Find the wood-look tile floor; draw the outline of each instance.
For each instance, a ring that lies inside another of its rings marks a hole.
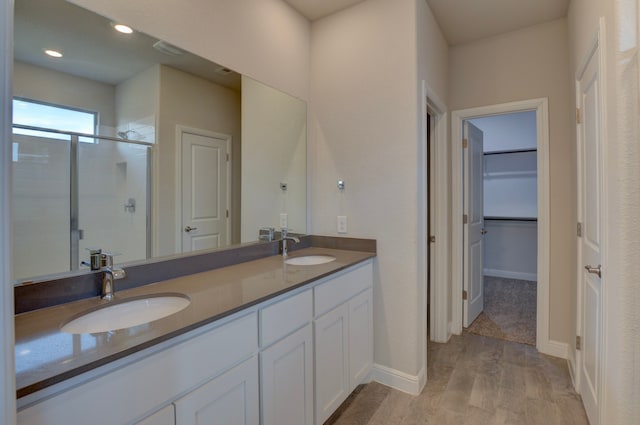
[[[429,424],[446,425],[588,425],[588,421],[579,395],[573,389],[566,361],[540,354],[532,346],[466,333],[461,336],[455,336],[446,344],[428,343],[428,376],[427,385],[419,396],[412,396],[374,382],[366,385],[353,395],[325,425],[425,425]]]

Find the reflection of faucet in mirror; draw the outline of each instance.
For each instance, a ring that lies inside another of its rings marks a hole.
[[[114,284],[114,280],[118,280],[126,277],[126,272],[122,269],[113,268],[113,256],[110,254],[102,254],[102,259],[103,265],[102,269],[103,273],[102,289],[102,293],[101,298],[107,301],[112,301],[115,295]]]
[[[269,241],[269,242],[274,240],[275,229],[272,227],[264,227],[259,229],[259,238],[257,238],[261,241]]]
[[[283,227],[281,230],[281,234],[282,248],[281,252],[283,257],[287,257],[288,255],[288,242],[286,241],[290,240],[294,242],[295,243],[299,243],[300,239],[296,237],[292,236],[288,236],[287,233],[288,232],[287,228]]]

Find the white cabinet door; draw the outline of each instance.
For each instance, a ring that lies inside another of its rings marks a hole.
[[[176,416],[176,425],[259,425],[259,393],[258,370],[258,360],[255,356],[212,380],[175,402]]]
[[[261,378],[263,425],[313,425],[313,341],[312,328],[311,323],[265,350],[261,354]]]
[[[173,404],[172,404],[162,409],[155,413],[136,423],[136,425],[175,425],[175,412]]]
[[[315,343],[316,361],[315,365],[316,387],[316,424],[322,424],[336,410],[349,394],[348,355],[348,304],[344,303],[316,319],[315,324]]]
[[[352,391],[360,384],[364,382],[372,367],[373,363],[373,329],[372,322],[373,318],[372,313],[372,288],[353,298],[349,302],[349,380],[350,385],[348,390]]]

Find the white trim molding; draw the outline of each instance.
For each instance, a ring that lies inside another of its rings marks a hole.
[[[537,349],[543,353],[566,358],[567,349],[549,340],[549,180],[549,123],[547,98],[540,98],[460,110],[452,112],[451,125],[451,204],[452,208],[451,215],[454,224],[451,229],[452,239],[451,259],[452,319],[452,332],[459,335],[462,331],[462,307],[461,296],[463,288],[463,254],[462,225],[463,205],[462,164],[463,154],[461,141],[463,121],[471,118],[525,111],[536,111],[537,144],[538,208],[538,222],[537,277],[538,285],[537,308]]]
[[[370,380],[380,383],[387,386],[412,395],[419,395],[426,384],[426,373],[423,367],[417,375],[410,375],[400,371],[378,364],[374,364],[370,376]]]
[[[2,283],[0,291],[0,330],[1,334],[0,367],[0,422],[7,425],[16,423],[16,401],[14,351],[14,307],[11,244],[12,239],[11,228],[11,145],[12,119],[12,79],[13,57],[13,18],[14,2],[10,0],[0,0],[0,109],[0,129],[1,133],[0,154],[0,279]]]
[[[434,228],[430,230],[431,235],[435,236],[435,242],[431,247],[434,251],[434,264],[433,281],[430,286],[430,315],[430,337],[433,342],[446,343],[451,335],[449,323],[449,286],[450,278],[449,273],[450,255],[449,222],[449,197],[448,120],[447,107],[427,84],[426,89],[427,110],[434,120],[434,130],[432,144],[435,169],[433,174],[435,182],[432,186],[434,188],[435,204],[430,206],[433,216]]]

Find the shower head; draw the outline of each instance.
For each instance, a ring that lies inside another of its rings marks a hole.
[[[134,130],[128,130],[126,131],[121,131],[117,132],[118,137],[123,138],[121,139],[128,140],[129,138],[129,133],[139,134]]]

